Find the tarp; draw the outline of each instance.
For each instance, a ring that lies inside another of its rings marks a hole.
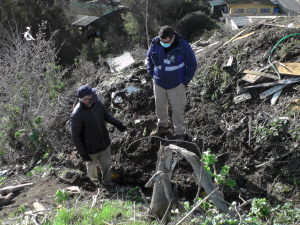
[[[208,2],[211,6],[226,5],[226,2],[223,0],[211,0],[213,1],[208,1]]]

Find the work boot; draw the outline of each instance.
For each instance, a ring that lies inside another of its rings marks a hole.
[[[160,134],[167,133],[168,132],[168,128],[167,127],[159,126],[158,126],[155,131],[154,131],[149,135],[152,136],[159,136]]]
[[[14,194],[12,193],[7,194],[9,195],[4,196],[0,196],[0,206],[6,205],[6,204],[10,203],[12,199],[14,196]]]

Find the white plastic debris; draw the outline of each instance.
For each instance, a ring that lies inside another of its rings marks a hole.
[[[123,103],[123,99],[119,96],[116,97],[114,102],[117,103]]]
[[[124,68],[130,65],[135,62],[135,61],[131,55],[130,52],[125,52],[124,54],[120,56],[115,58],[111,58],[107,60],[108,65],[109,65],[113,72],[117,71],[118,72]]]

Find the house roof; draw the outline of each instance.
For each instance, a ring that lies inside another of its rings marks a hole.
[[[71,24],[73,25],[82,26],[86,26],[98,19],[101,17],[92,16],[80,15],[78,15],[75,20],[76,21]]]
[[[254,3],[258,4],[262,4],[266,5],[275,6],[273,2],[270,0],[225,0],[225,1],[230,8],[230,5],[234,5],[249,4]]]
[[[120,9],[118,6],[110,6],[103,4],[99,4],[96,2],[90,2],[86,3],[80,2],[71,2],[70,5],[70,11],[73,12],[79,12],[82,14],[93,16],[97,16],[96,14],[104,16],[114,11],[116,11]]]
[[[211,0],[213,1],[208,1],[208,2],[211,6],[226,5],[226,2],[223,0]]]

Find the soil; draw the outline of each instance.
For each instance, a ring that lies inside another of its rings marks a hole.
[[[218,50],[223,44],[238,32],[222,29],[210,39],[211,43],[219,40],[220,43],[196,55],[198,64],[197,74],[203,75],[192,81],[186,91],[187,100],[185,114],[186,119],[185,123],[186,131],[184,138],[186,142],[182,143],[174,142],[175,138],[170,118],[168,129],[170,131],[159,138],[149,138],[150,133],[156,128],[155,104],[152,85],[145,67],[141,63],[127,68],[124,72],[130,72],[130,76],[122,74],[96,74],[85,79],[85,84],[91,83],[100,90],[102,100],[109,112],[128,126],[128,130],[122,134],[112,126],[108,125],[111,137],[112,161],[112,176],[115,182],[122,186],[133,187],[138,186],[143,187],[149,180],[155,172],[158,151],[161,145],[176,144],[200,156],[195,145],[200,147],[201,151],[206,151],[208,147],[217,158],[216,168],[219,172],[224,165],[230,165],[230,177],[238,184],[233,188],[223,185],[220,189],[227,202],[236,201],[242,203],[242,199],[265,198],[272,204],[284,203],[289,200],[299,205],[299,195],[297,181],[300,176],[299,157],[299,147],[290,147],[298,141],[291,142],[291,136],[286,129],[281,135],[286,136],[285,140],[275,137],[264,142],[257,142],[253,137],[254,129],[262,122],[267,123],[278,117],[289,117],[288,123],[290,127],[299,117],[299,110],[295,112],[290,110],[295,99],[300,98],[299,85],[291,85],[284,89],[278,103],[274,106],[270,106],[270,97],[262,101],[258,95],[269,88],[254,88],[250,90],[252,98],[239,104],[234,103],[233,98],[237,96],[236,89],[237,85],[246,85],[241,79],[244,75],[243,70],[257,70],[269,65],[266,55],[280,39],[290,34],[297,33],[298,29],[269,26],[259,24],[246,27],[245,34],[256,31],[252,36],[230,43]],[[2,162],[2,167],[10,170],[8,178],[1,186],[16,185],[18,181],[34,182],[33,186],[24,188],[17,192],[11,204],[0,208],[2,219],[22,205],[32,209],[32,202],[39,201],[46,208],[56,207],[53,197],[58,189],[70,186],[78,186],[84,191],[83,198],[87,199],[97,192],[97,185],[84,175],[78,175],[77,179],[73,182],[60,181],[58,173],[54,173],[45,178],[37,177],[28,179],[23,170],[16,169],[17,161],[12,159],[10,167]],[[198,187],[191,165],[184,159],[179,157],[172,178],[172,184],[178,184],[179,198],[191,200],[195,197]],[[74,171],[74,165],[80,160],[74,153],[69,129],[65,129],[64,138],[69,140],[69,144],[51,156],[46,160],[42,160],[41,165],[46,165],[50,162],[53,167],[62,170]],[[300,39],[300,35],[284,41],[272,55],[272,59],[283,62],[299,62],[299,45],[295,45]],[[226,86],[220,93],[220,87],[223,81],[220,76],[213,80],[213,67],[218,68],[219,74],[222,66],[226,64],[232,54],[236,60],[234,66],[225,70],[231,76]],[[140,90],[127,96],[122,90],[129,86],[134,86]],[[299,24],[296,18],[292,18],[288,21],[279,19],[273,24],[284,25],[292,22]],[[114,103],[112,92],[122,91],[116,95],[122,97],[123,103]],[[252,120],[252,138],[249,142],[249,120]],[[73,90],[69,94],[74,101],[70,105],[75,103],[76,97]],[[143,189],[147,196],[151,195],[151,189]],[[115,82],[107,82],[113,77],[119,77]],[[169,105],[169,114],[171,119],[172,111]],[[216,92],[218,97],[210,98]],[[273,81],[266,78],[264,82]]]

